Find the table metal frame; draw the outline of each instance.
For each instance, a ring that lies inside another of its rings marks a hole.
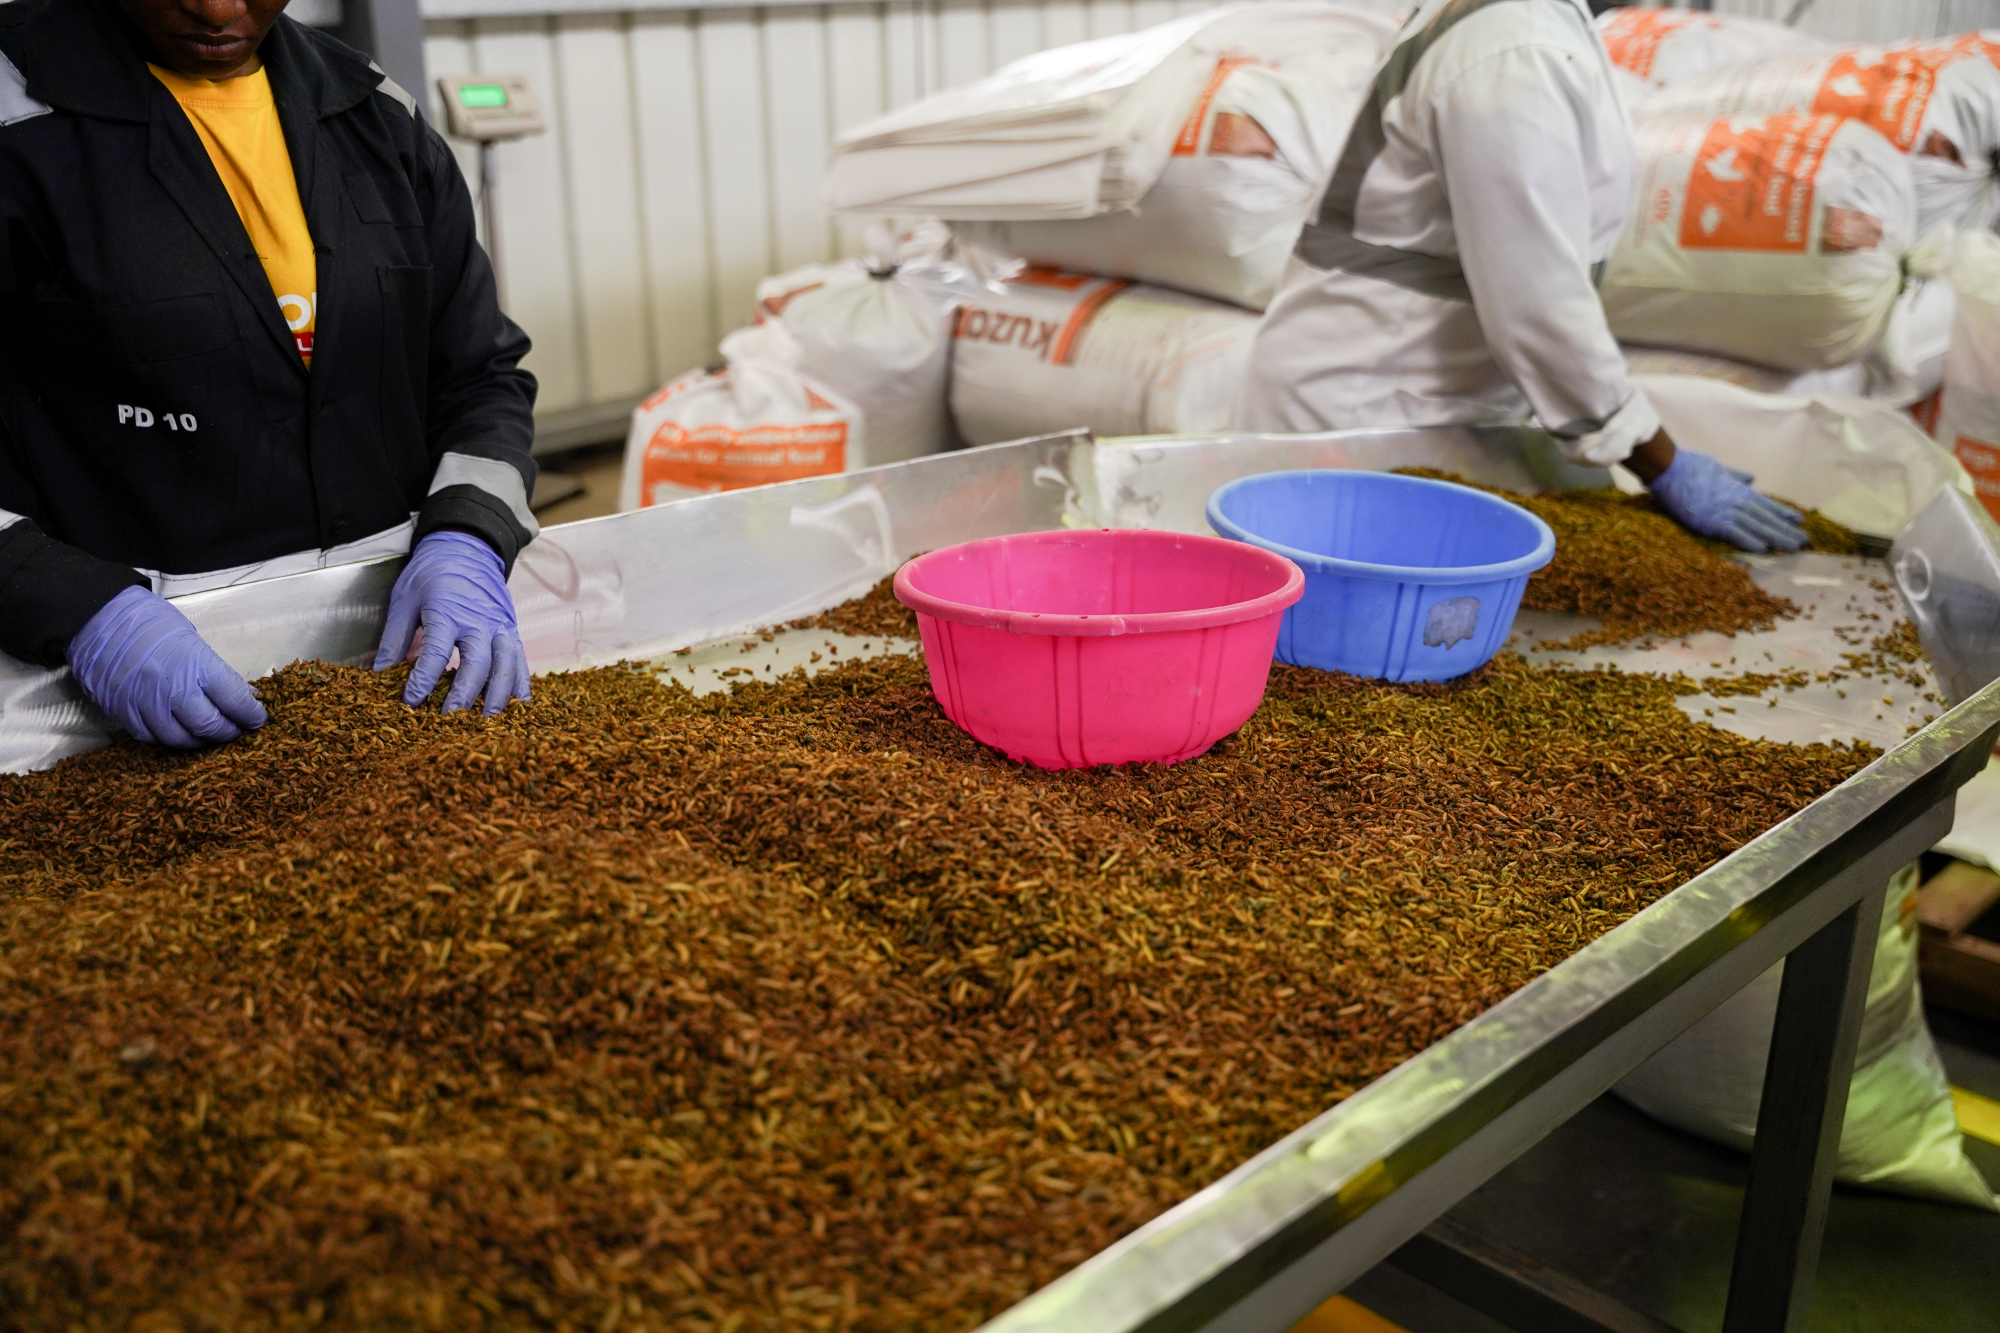
[[[1727,1333],[1773,1333],[1800,1328],[1810,1296],[1883,889],[1891,876],[1950,829],[1955,790],[1981,768],[2000,734],[2000,684],[1996,682],[1827,794],[1359,1092],[985,1325],[989,1333],[1170,1333],[1198,1329],[1283,1330],[1386,1257],[1458,1292],[1519,1329],[1659,1329],[1656,1323],[1433,1223],[1458,1201],[1765,970],[1787,959],[1725,1323]],[[865,590],[913,553],[973,537],[1099,523],[1201,530],[1201,501],[1223,480],[1288,467],[1440,466],[1492,484],[1533,490],[1562,478],[1548,438],[1521,430],[1446,429],[1097,443],[1078,435],[999,445],[859,472],[697,499],[553,529],[525,551],[511,580],[531,661],[536,671],[647,657],[812,613]],[[372,654],[396,561],[332,569],[179,599],[178,603],[231,665],[253,677],[300,658],[363,663]],[[67,674],[0,660],[0,766],[33,768],[107,740],[103,718],[84,703]]]

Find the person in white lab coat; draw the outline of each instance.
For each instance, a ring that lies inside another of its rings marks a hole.
[[[1585,0],[1424,0],[1411,16],[1352,129],[1338,166],[1257,335],[1237,412],[1240,427],[1262,432],[1541,421],[1575,463],[1627,465],[1683,525],[1752,551],[1798,549],[1805,541],[1798,513],[1750,489],[1747,477],[1672,441],[1645,395],[1633,385],[1594,288],[1596,278],[1622,228],[1631,190],[1634,150],[1631,128]]]

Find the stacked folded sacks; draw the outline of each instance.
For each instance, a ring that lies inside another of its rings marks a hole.
[[[1396,27],[1377,13],[1316,0],[1285,1],[1209,11],[1141,32],[1039,53],[965,88],[950,90],[843,136],[835,151],[828,196],[837,209],[853,214],[923,211],[947,220],[961,241],[1019,256],[1035,266],[1003,289],[966,303],[957,319],[949,402],[958,433],[968,442],[984,443],[1082,426],[1103,434],[1201,431],[1225,427],[1257,314],[1268,302]]]

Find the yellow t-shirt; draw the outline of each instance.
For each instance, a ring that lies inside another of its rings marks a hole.
[[[311,365],[317,301],[315,253],[266,70],[219,82],[188,78],[150,64],[153,75],[169,89],[195,128],[242,221],[307,367]]]

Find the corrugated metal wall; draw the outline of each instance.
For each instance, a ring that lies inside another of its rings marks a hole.
[[[430,20],[425,52],[430,74],[525,73],[541,93],[550,120],[548,135],[498,147],[500,248],[510,311],[534,338],[545,436],[558,439],[623,415],[634,398],[710,358],[719,336],[750,321],[756,282],[770,274],[840,254],[844,239],[820,201],[826,160],[833,135],[937,88],[964,82],[1037,49],[1141,28],[1205,6],[1205,0],[1049,0],[1046,4],[945,0],[941,3],[845,4]],[[477,155],[467,146],[460,161],[476,183]]]
[[[1901,37],[1939,35],[2000,25],[2000,0],[1812,0],[1796,26],[1838,41],[1864,42],[1893,40]],[[1715,11],[1782,20],[1791,12],[1798,0],[1714,0]]]
[[[543,98],[550,126],[546,136],[499,146],[500,248],[510,311],[533,336],[545,445],[605,436],[637,399],[670,377],[710,359],[719,336],[748,322],[759,278],[853,248],[820,203],[825,161],[834,134],[938,88],[962,83],[1037,49],[1138,29],[1206,6],[1209,0],[910,0],[870,4],[790,4],[714,9],[655,8],[613,13],[517,13],[537,0],[427,0],[426,12],[487,15],[429,19],[425,54],[431,75],[526,73]],[[2000,0],[1818,0],[1802,25],[1843,39],[1864,40],[2000,24]],[[1719,0],[1721,10],[1782,16],[1794,0]],[[460,159],[476,183],[477,155],[465,146]],[[584,0],[538,0],[548,8],[575,8]]]

